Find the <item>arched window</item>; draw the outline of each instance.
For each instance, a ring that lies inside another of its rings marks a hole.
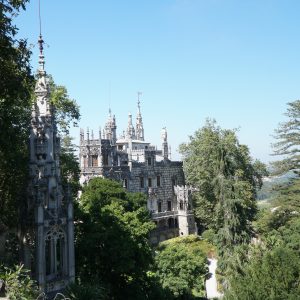
[[[56,227],[50,230],[47,234],[45,240],[45,250],[46,272],[46,276],[50,279],[59,277],[63,275],[65,267],[65,260],[64,262],[66,248],[65,241],[66,243],[64,231]]]

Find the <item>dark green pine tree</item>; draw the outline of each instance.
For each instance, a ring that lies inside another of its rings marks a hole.
[[[287,103],[288,107],[285,115],[288,119],[286,122],[280,123],[278,127],[275,131],[274,137],[277,141],[272,144],[274,151],[274,155],[283,157],[282,159],[273,163],[274,171],[275,174],[282,174],[290,170],[294,170],[297,174],[300,166],[300,100]]]

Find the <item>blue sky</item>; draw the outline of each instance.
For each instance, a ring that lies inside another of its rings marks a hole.
[[[56,82],[67,87],[70,95],[80,104],[82,117],[79,125],[84,128],[88,126],[98,132],[99,126],[103,126],[107,118],[109,103],[116,117],[119,134],[126,127],[128,113],[136,114],[137,91],[142,91],[142,110],[146,139],[159,146],[161,128],[166,125],[174,159],[180,158],[176,151],[179,144],[188,141],[188,136],[204,125],[206,118],[214,118],[222,128],[239,128],[240,142],[249,145],[252,156],[267,162],[274,159],[268,155],[272,152],[270,144],[273,140],[271,136],[278,123],[285,120],[283,114],[286,109],[286,103],[299,98],[300,42],[299,36],[300,20],[300,1],[251,0],[109,0],[73,1],[41,0],[43,36],[49,47],[45,49],[47,71],[52,74]],[[26,37],[29,43],[36,43],[39,33],[37,0],[31,0],[25,12],[21,12],[16,21],[20,37]],[[32,66],[37,67],[37,46],[33,49]],[[70,131],[78,141],[79,127]]]

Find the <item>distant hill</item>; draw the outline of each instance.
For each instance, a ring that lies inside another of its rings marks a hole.
[[[263,185],[261,189],[257,191],[257,200],[266,202],[274,198],[277,194],[277,192],[275,188],[276,186],[288,183],[293,178],[297,177],[297,175],[291,171],[283,175],[279,176],[274,176],[264,177],[263,180]]]

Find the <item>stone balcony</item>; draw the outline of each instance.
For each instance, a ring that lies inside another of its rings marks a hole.
[[[153,220],[157,220],[168,217],[173,217],[177,215],[178,213],[178,211],[166,211],[164,212],[153,212],[152,211],[151,216]]]

